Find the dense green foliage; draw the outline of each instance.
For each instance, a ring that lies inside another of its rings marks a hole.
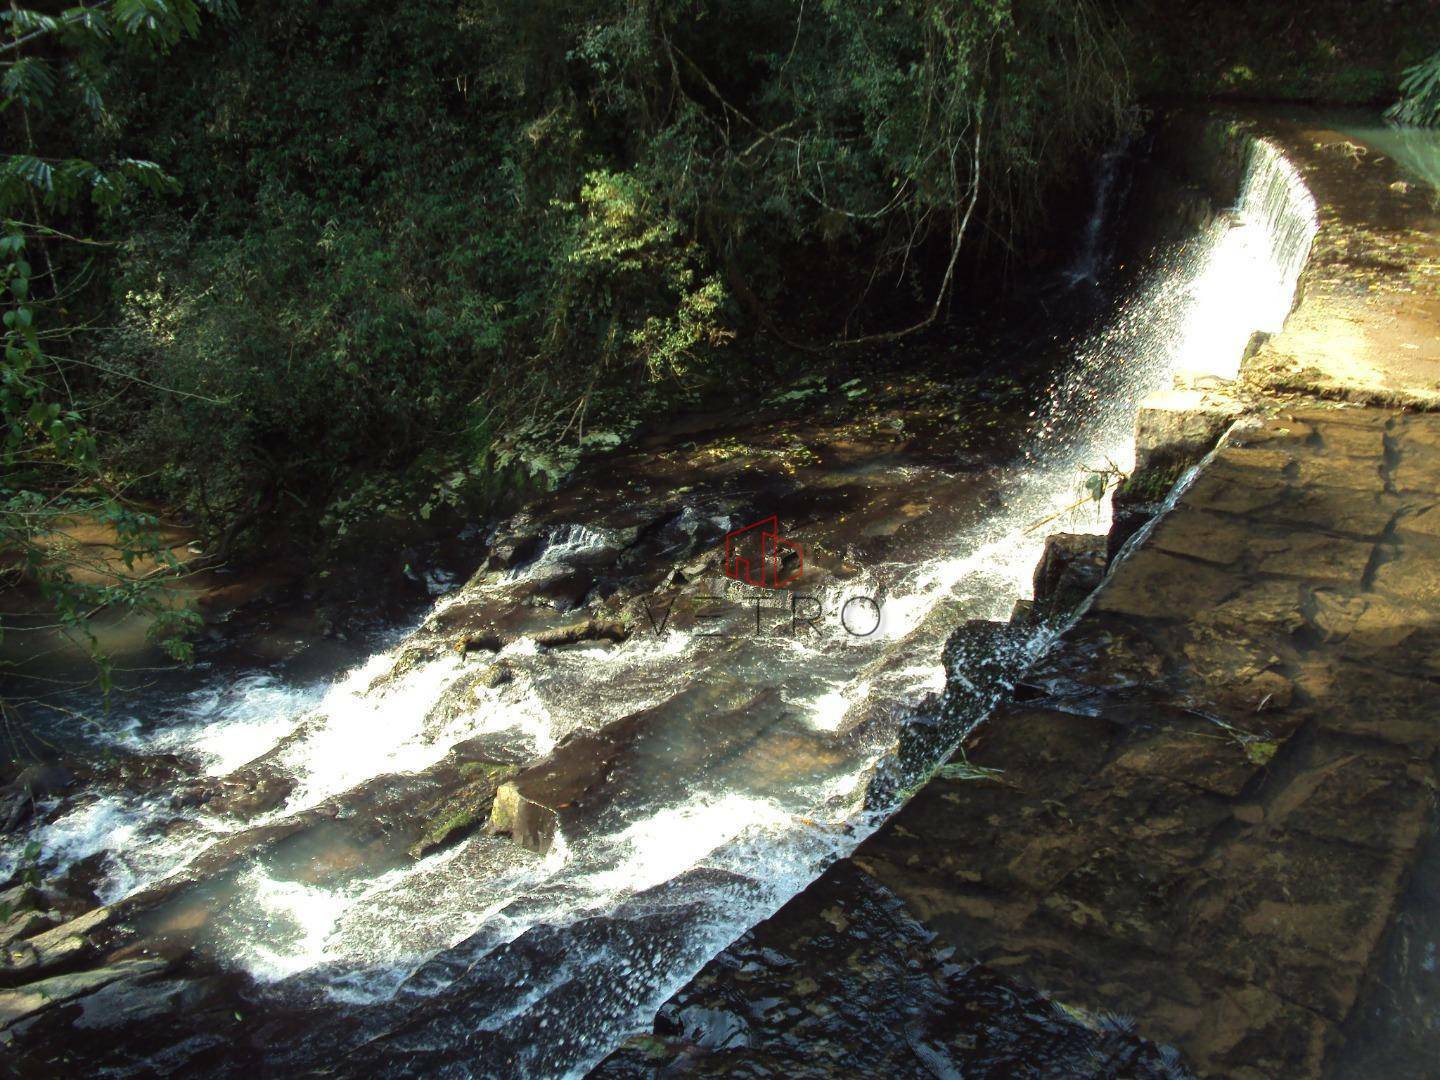
[[[749,2],[577,0],[375,3],[339,0],[251,10],[218,24],[160,68],[121,56],[108,75],[116,128],[181,182],[181,196],[129,204],[113,233],[125,243],[105,267],[106,331],[90,341],[107,369],[174,392],[126,393],[96,417],[108,440],[161,500],[183,506],[214,533],[274,516],[325,523],[332,535],[377,513],[413,513],[490,493],[497,463],[519,458],[553,473],[583,440],[607,440],[642,413],[760,369],[747,336],[758,328],[814,346],[923,323],[955,296],[960,275],[986,247],[1004,257],[1036,227],[1050,186],[1077,175],[1083,154],[1128,121],[1129,94],[1112,30],[1093,6],[1069,0]]]
[[[1402,96],[1398,102],[1387,111],[1386,117],[1398,123],[1431,127],[1440,126],[1440,51],[1437,51],[1424,61],[1406,70],[1400,87]]]
[[[10,296],[54,341],[40,356],[10,324],[14,470],[38,445],[53,475],[11,483],[10,492],[119,491],[150,497],[201,526],[221,556],[281,525],[300,538],[334,540],[388,515],[413,521],[448,506],[484,504],[523,479],[554,478],[583,446],[616,442],[646,413],[766,374],[781,354],[891,339],[994,287],[1043,247],[1053,198],[1082,183],[1085,159],[1134,119],[1131,70],[1154,92],[1246,75],[1248,58],[1281,56],[1272,41],[1309,34],[1323,79],[1389,80],[1369,54],[1393,48],[1340,9],[1308,19],[1280,7],[1238,18],[1219,0],[1170,4],[1092,0],[388,0],[230,6],[217,0],[110,0],[81,8],[36,1],[11,13],[4,85],[8,138],[0,176],[4,213],[45,284],[46,297]]]
[[[144,580],[109,569],[52,543],[57,530],[78,519],[107,525],[128,566],[141,555],[173,562],[154,541],[152,517],[133,508],[102,458],[85,412],[86,388],[97,386],[95,362],[73,355],[86,347],[69,319],[69,309],[85,286],[93,242],[56,229],[55,223],[87,225],[114,214],[133,193],[171,193],[177,185],[155,163],[120,152],[102,84],[107,61],[118,49],[152,59],[198,29],[203,10],[220,11],[220,0],[112,0],[50,11],[12,4],[0,17],[0,116],[5,117],[7,137],[0,158],[0,288],[3,292],[3,364],[0,381],[0,584],[34,588],[58,626],[86,639],[88,615],[103,607],[144,608],[157,613],[156,630],[175,655],[186,655],[188,646],[168,632],[188,626],[187,615],[166,611]],[[106,661],[97,654],[100,678],[108,685]],[[78,153],[78,143],[86,143],[99,153]]]
[[[1431,52],[1440,36],[1440,7],[1428,0],[1368,0],[1307,0],[1300,2],[1237,0],[1120,0],[1120,10],[1129,28],[1128,56],[1138,92],[1150,98],[1224,98],[1242,101],[1280,101],[1371,106],[1392,102],[1403,69]]]

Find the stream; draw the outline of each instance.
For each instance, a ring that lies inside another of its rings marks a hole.
[[[724,413],[682,418],[631,446],[586,462],[564,487],[481,536],[485,565],[362,662],[325,678],[233,669],[121,701],[103,739],[131,760],[154,760],[159,779],[95,785],[0,843],[0,880],[11,875],[33,840],[47,877],[90,867],[98,901],[116,906],[155,949],[192,949],[213,971],[246,973],[262,1036],[250,1045],[251,1064],[372,1074],[581,1075],[650,1021],[659,1006],[743,931],[767,917],[867,835],[962,735],[956,723],[928,762],[898,764],[895,747],[909,721],[946,690],[941,647],[968,620],[1005,620],[1028,593],[1048,533],[1106,531],[1109,501],[1086,498],[1086,481],[1130,469],[1138,402],[1176,379],[1233,378],[1251,335],[1280,328],[1314,229],[1314,207],[1289,165],[1264,143],[1255,143],[1239,204],[1185,243],[1163,251],[1118,299],[1099,292],[1108,219],[1125,187],[1108,158],[1078,263],[1058,289],[1095,291],[1102,314],[1074,341],[1034,328],[1005,339],[1017,355],[1014,377],[976,376],[963,363],[897,364],[860,379],[818,374]],[[773,515],[779,534],[804,550],[795,581],[776,589],[725,576],[726,535]],[[160,1062],[244,1068],[223,1049],[230,1036],[174,1024],[110,1059],[118,1073],[139,1073]],[[496,787],[528,780],[580,793],[556,804],[553,829],[528,838],[486,827]],[[989,666],[1016,674],[1045,649],[1059,627],[1044,622],[1014,637]]]

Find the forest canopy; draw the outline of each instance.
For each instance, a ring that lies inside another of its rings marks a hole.
[[[616,422],[703,389],[719,355],[757,327],[813,347],[922,324],[954,297],[962,248],[1009,250],[1041,221],[1047,188],[1074,173],[1082,156],[1130,121],[1130,92],[1113,24],[1096,4],[1056,0],[931,3],[510,0],[298,3],[203,10],[148,0],[135,10],[173,13],[146,42],[119,32],[95,37],[79,55],[63,31],[30,43],[7,77],[32,144],[6,164],[5,190],[24,204],[38,194],[52,228],[115,245],[98,251],[56,244],[55,297],[90,316],[74,347],[105,362],[71,383],[74,400],[114,459],[149,478],[143,492],[180,507],[214,534],[298,502],[334,530],[378,505],[431,509],[492,472],[502,436],[579,439],[605,415]],[[832,299],[797,311],[796,274],[827,282]],[[47,162],[118,161],[115,185],[97,183],[79,165],[43,170]],[[134,2],[95,7],[119,26]],[[158,198],[131,198],[118,181],[153,187]]]
[[[1161,93],[1224,59],[1201,56],[1189,34],[1218,3],[1113,4],[1107,0],[628,0],[302,0],[271,6],[212,0],[100,0],[79,4],[32,2],[3,14],[4,154],[0,162],[7,267],[8,521],[22,504],[102,507],[141,545],[145,519],[122,516],[134,497],[173,509],[227,557],[274,523],[329,543],[378,514],[420,519],[452,506],[482,506],[507,484],[553,480],[580,447],[617,439],[644,416],[765,366],[770,355],[881,344],[967,306],[1054,245],[1056,199],[1073,198],[1097,152],[1137,123],[1135,71]],[[42,515],[12,529],[11,546],[45,525]]]

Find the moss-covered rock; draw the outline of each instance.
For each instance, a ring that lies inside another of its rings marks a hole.
[[[421,836],[407,849],[412,858],[419,859],[459,841],[469,835],[489,819],[498,787],[517,772],[516,766],[486,761],[468,761],[460,764],[459,773],[468,782],[425,811],[428,821]]]

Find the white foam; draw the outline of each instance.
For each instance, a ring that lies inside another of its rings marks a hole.
[[[48,874],[63,873],[80,861],[104,854],[104,873],[95,890],[103,903],[111,903],[171,872],[186,859],[187,846],[178,840],[172,841],[159,831],[161,820],[169,815],[161,802],[106,794],[76,807],[33,830],[28,837],[37,843]],[[19,860],[9,867],[0,866],[0,876],[10,876]],[[178,825],[178,834],[193,834],[194,826]]]
[[[1275,333],[1282,328],[1294,298],[1296,283],[1319,223],[1315,202],[1294,166],[1268,141],[1258,140],[1252,144],[1249,166],[1231,226],[1224,229],[1200,272],[1190,284],[1191,300],[1176,352],[1176,371],[1188,377],[1212,376],[1231,380],[1237,376],[1246,346],[1254,332]]]
[[[242,875],[239,885],[253,897],[254,906],[264,912],[264,923],[257,933],[239,933],[232,935],[232,945],[240,950],[239,958],[256,978],[266,982],[273,982],[316,967],[330,959],[329,946],[335,926],[352,901],[343,890],[294,881],[276,880],[256,867]]]
[[[294,687],[267,673],[244,677],[232,683],[194,693],[187,703],[183,723],[158,732],[149,739],[147,749],[164,748],[200,756],[207,775],[222,776],[259,757],[294,730],[306,714],[322,699],[323,687]]]
[[[682,805],[666,807],[634,823],[607,840],[616,859],[611,867],[589,873],[580,884],[593,901],[610,901],[658,885],[699,864],[716,849],[751,829],[779,829],[791,819],[788,810],[773,801],[731,792],[720,795],[698,795]]]
[[[286,804],[291,810],[309,806],[350,789],[358,783],[385,773],[418,771],[440,759],[450,750],[450,741],[438,741],[426,731],[426,719],[442,693],[463,671],[463,657],[451,655],[417,665],[393,680],[377,686],[373,679],[390,668],[391,658],[385,655],[361,668],[335,686],[325,696],[301,736],[282,749],[281,761],[301,783]]]
[[[536,557],[510,569],[501,578],[502,582],[509,584],[545,579],[568,570],[576,556],[593,553],[617,542],[613,532],[583,524],[565,524],[552,529],[544,539],[542,548]]]

